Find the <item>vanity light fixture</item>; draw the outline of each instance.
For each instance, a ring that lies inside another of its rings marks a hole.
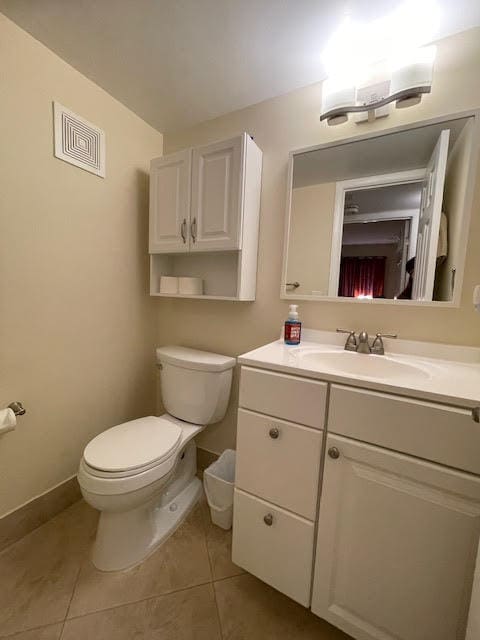
[[[423,94],[431,93],[433,66],[436,50],[435,46],[429,46],[415,49],[382,64],[381,78],[377,77],[375,82],[362,82],[345,86],[339,81],[328,79],[323,83],[322,98],[322,112],[320,116],[320,121],[326,120],[328,125],[336,125],[346,122],[350,113],[357,114],[357,122],[374,120],[388,115],[388,104],[395,102],[396,108],[406,108],[420,103]]]

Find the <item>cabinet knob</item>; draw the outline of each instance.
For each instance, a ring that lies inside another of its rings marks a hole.
[[[280,433],[279,429],[276,427],[272,427],[269,431],[269,435],[272,439],[276,439],[279,437]]]
[[[472,410],[472,418],[476,423],[480,423],[480,407],[474,407]]]
[[[340,456],[340,452],[338,448],[336,447],[330,447],[328,451],[328,455],[333,459],[338,459]]]
[[[268,526],[272,526],[273,522],[273,515],[270,513],[269,513],[265,515],[263,519],[265,524]]]

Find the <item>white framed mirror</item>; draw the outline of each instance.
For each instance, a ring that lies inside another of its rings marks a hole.
[[[399,304],[436,304],[459,306],[475,173],[479,144],[479,111],[471,111],[290,152],[281,297],[285,299],[310,299]]]

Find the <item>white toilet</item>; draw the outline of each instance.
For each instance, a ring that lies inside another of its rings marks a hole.
[[[126,569],[142,561],[174,531],[199,499],[202,489],[200,480],[196,476],[196,448],[193,439],[207,425],[220,421],[225,415],[230,393],[235,358],[176,346],[157,348],[157,360],[161,370],[162,399],[167,412],[159,417],[149,416],[115,426],[96,436],[85,448],[78,475],[79,484],[86,502],[101,512],[92,558],[96,568],[105,571]]]

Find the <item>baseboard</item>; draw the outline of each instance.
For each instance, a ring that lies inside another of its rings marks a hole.
[[[0,518],[0,551],[29,533],[46,522],[66,508],[81,498],[81,492],[75,475],[45,493],[33,499],[24,505]],[[197,447],[197,475],[202,479],[204,469],[218,459],[219,455],[206,449]]]
[[[0,551],[32,531],[81,498],[81,495],[76,476],[73,476],[65,481],[13,511],[0,518]]]
[[[197,474],[200,479],[204,478],[203,477],[203,471],[211,464],[218,459],[219,455],[215,453],[205,449],[197,447]]]

